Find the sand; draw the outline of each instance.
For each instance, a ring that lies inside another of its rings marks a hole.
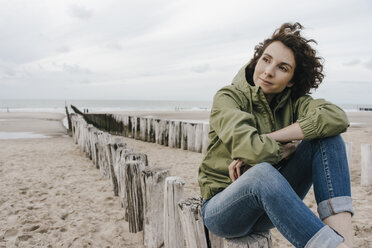
[[[127,224],[124,220],[124,213],[118,198],[113,196],[110,181],[101,177],[99,171],[66,133],[65,129],[61,123],[62,114],[46,113],[0,113],[0,247],[138,247],[142,247],[142,232],[135,234],[129,233]],[[372,113],[355,112],[348,116],[353,125],[343,136],[346,142],[353,142],[353,152],[351,168],[352,191],[355,211],[353,219],[354,239],[355,247],[372,247],[372,187],[360,187],[360,143],[372,143]],[[197,173],[202,154],[162,146],[126,138],[128,145],[138,152],[147,154],[150,166],[171,168],[171,175],[182,177],[185,181],[185,196],[188,197],[199,194],[197,182]],[[205,119],[205,111],[195,113],[141,113],[145,115],[162,114],[163,118],[186,119]],[[292,247],[277,230],[273,230],[274,247]],[[10,132],[30,132],[23,139],[7,138]],[[311,192],[304,201],[315,211],[316,205]],[[37,134],[43,137],[33,138],[31,134]]]

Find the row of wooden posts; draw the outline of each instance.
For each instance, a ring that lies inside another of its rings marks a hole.
[[[85,116],[94,122],[96,127],[101,128],[110,132],[110,130],[116,130],[115,133],[125,137],[129,137],[143,141],[152,142],[162,145],[187,150],[204,153],[206,152],[208,145],[208,134],[210,129],[209,124],[204,122],[173,120],[161,119],[149,116],[143,116],[141,117],[115,114],[90,114]],[[372,186],[372,144],[361,144],[361,184],[364,186]],[[351,168],[352,142],[346,142],[346,148],[349,165]]]
[[[209,126],[208,122],[198,121],[187,121],[162,119],[149,116],[142,117],[116,114],[85,114],[81,113],[89,124],[93,124],[95,127],[113,134],[136,139],[138,140],[155,143],[173,148],[177,148],[196,152],[205,153],[208,146],[208,140]]]
[[[111,180],[114,193],[118,197],[125,212],[125,219],[129,225],[129,231],[135,233],[143,230],[144,245],[149,248],[181,248],[185,247],[194,248],[205,248],[209,247],[226,248],[272,247],[271,233],[259,233],[236,239],[223,239],[212,234],[204,226],[201,213],[202,199],[198,197],[184,199],[184,181],[178,177],[171,177],[167,168],[153,168],[149,165],[146,154],[137,153],[125,144],[122,136],[115,136],[99,130],[85,121],[81,115],[71,114],[72,135],[74,140],[93,162],[102,175]]]

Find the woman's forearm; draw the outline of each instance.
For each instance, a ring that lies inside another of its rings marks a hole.
[[[267,136],[279,142],[289,142],[295,140],[301,140],[304,138],[304,134],[298,123],[296,122],[282,129],[267,134]]]

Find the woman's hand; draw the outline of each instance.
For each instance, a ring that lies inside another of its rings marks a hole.
[[[301,142],[302,141],[294,141],[283,145],[283,154],[282,159],[288,159],[290,156],[291,155],[295,152],[298,146]]]
[[[229,175],[233,182],[243,174],[251,167],[247,165],[245,165],[244,166],[242,161],[238,159],[239,160],[234,160],[229,166]],[[243,171],[241,174],[241,169],[243,165],[244,167]]]

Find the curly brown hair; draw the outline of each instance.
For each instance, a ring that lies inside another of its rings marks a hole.
[[[313,42],[313,43],[317,44],[316,40],[303,38],[300,33],[304,26],[297,22],[293,24],[289,23],[284,23],[278,30],[277,28],[271,37],[258,44],[255,48],[254,56],[251,60],[246,68],[246,78],[249,83],[253,85],[253,74],[258,61],[267,47],[275,41],[279,41],[292,50],[294,54],[296,65],[292,81],[294,84],[292,88],[292,97],[297,98],[309,94],[312,88],[316,89],[322,81],[324,77],[322,64],[323,60],[321,57],[317,57],[316,50],[311,47],[309,43]]]

